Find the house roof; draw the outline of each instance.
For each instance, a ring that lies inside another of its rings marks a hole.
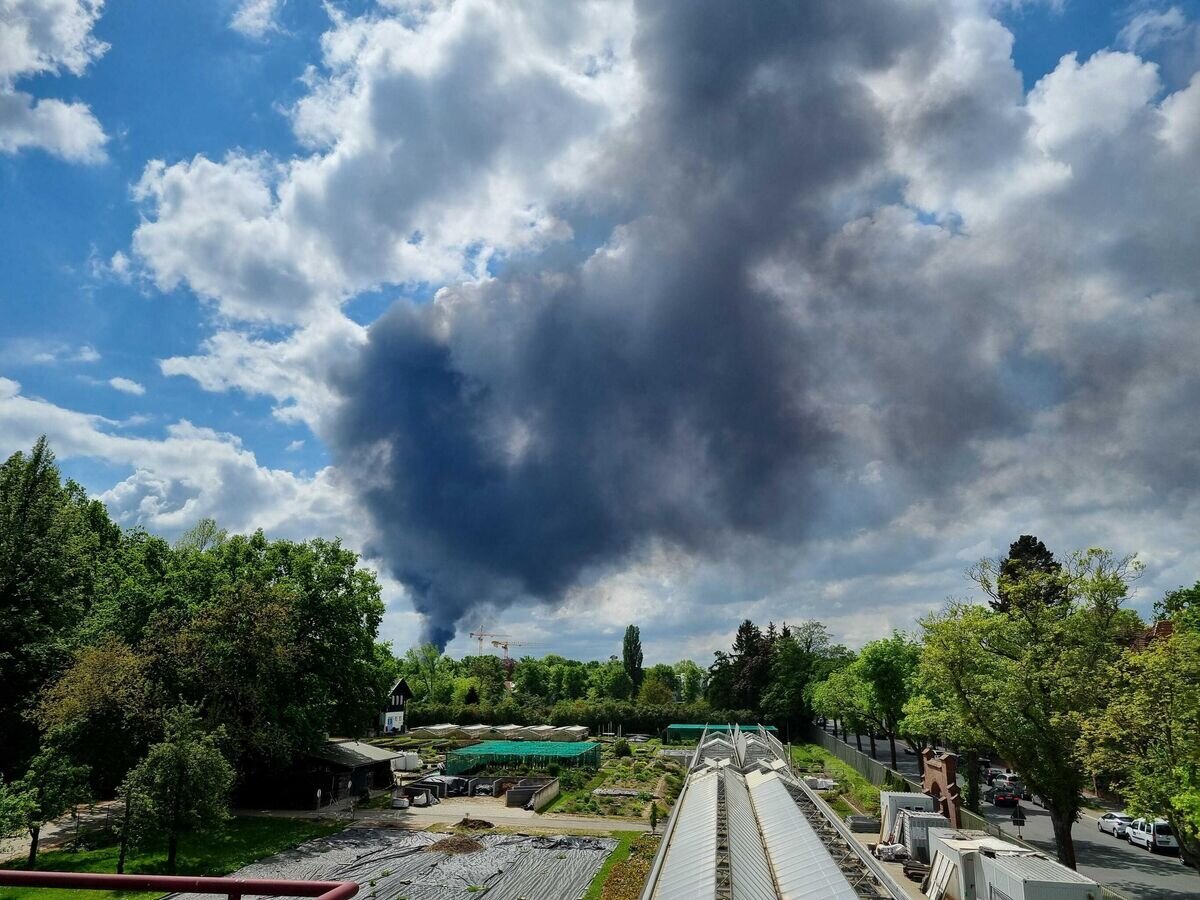
[[[1153,641],[1169,638],[1174,632],[1174,623],[1169,620],[1158,620],[1132,642],[1132,649],[1136,651],[1145,650]]]
[[[307,756],[325,761],[341,767],[352,769],[369,766],[399,758],[402,754],[360,741],[346,740],[348,741],[330,741],[318,748],[309,752]]]

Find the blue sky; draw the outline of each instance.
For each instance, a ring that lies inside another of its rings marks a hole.
[[[106,501],[120,521],[172,536],[200,515],[289,537],[341,535],[381,570],[390,601],[387,633],[400,645],[482,620],[523,630],[547,648],[603,657],[628,620],[642,621],[651,654],[707,656],[744,618],[825,618],[851,644],[913,621],[963,585],[964,563],[1035,529],[1057,551],[1099,543],[1148,560],[1142,607],[1160,590],[1200,576],[1187,535],[1195,514],[1188,460],[1141,445],[1136,422],[1176,421],[1187,408],[1192,372],[1167,370],[1148,348],[1187,338],[1195,259],[1183,211],[1193,178],[1189,82],[1200,60],[1199,2],[916,3],[791,42],[789,15],[767,3],[744,22],[666,28],[635,3],[601,0],[568,10],[530,0],[518,15],[486,2],[30,2],[7,15],[29,58],[0,69],[0,453],[50,433],[64,470]],[[794,86],[829,82],[828,95],[855,85],[836,112]],[[788,316],[782,325],[742,316],[769,293]],[[779,135],[762,125],[745,99],[775,104]],[[673,313],[680,292],[695,292],[689,325]],[[758,175],[798,202],[773,207]],[[861,46],[838,64],[821,41]],[[413,397],[446,398],[447,407],[417,410]],[[712,343],[706,321],[744,347]],[[693,281],[681,275],[715,260],[713,274]],[[900,310],[906,315],[880,338],[878,322]],[[706,251],[712,220],[730,229]],[[850,278],[832,260],[862,260]]]

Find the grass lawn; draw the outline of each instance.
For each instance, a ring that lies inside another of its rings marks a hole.
[[[270,818],[241,817],[231,820],[224,832],[213,835],[184,836],[179,842],[177,875],[223,876],[250,863],[313,838],[330,834],[343,829],[343,824],[319,821]],[[115,873],[119,850],[117,844],[101,844],[90,849],[49,851],[39,854],[36,869],[43,870],[100,873]],[[126,894],[114,892],[0,887],[0,900],[109,900],[120,897],[151,898],[158,894]],[[165,874],[166,844],[129,851],[125,869],[127,874]],[[4,864],[3,869],[25,868],[22,860]]]
[[[797,744],[792,747],[793,763],[800,772],[819,770],[827,773],[838,782],[841,802],[856,810],[872,815],[879,815],[879,797],[880,789],[876,787],[854,769],[820,747],[812,744]],[[840,812],[838,804],[830,803]]]

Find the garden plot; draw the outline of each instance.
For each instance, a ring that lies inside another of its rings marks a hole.
[[[646,815],[650,802],[657,800],[660,813],[666,813],[673,803],[682,784],[682,768],[673,760],[643,750],[626,757],[607,755],[600,769],[586,783],[582,777],[568,774],[560,776],[567,796],[553,811],[567,814],[639,817]]]
[[[539,900],[574,900],[582,895],[617,842],[611,838],[553,837],[499,834],[473,835],[469,841],[447,842],[446,835],[385,829],[353,828],[329,837],[317,839],[241,869],[232,877],[319,880],[351,880],[361,885],[358,897],[368,900],[457,900],[476,894],[486,894],[487,900],[514,900],[535,897]],[[173,900],[205,900],[201,895],[177,894]],[[470,841],[478,842],[480,849],[471,849]],[[451,851],[430,848],[437,843]]]

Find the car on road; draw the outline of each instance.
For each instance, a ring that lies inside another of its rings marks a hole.
[[[992,785],[997,777],[1005,774],[1003,769],[991,767],[984,770],[984,780],[988,785]]]
[[[1127,827],[1132,823],[1133,817],[1124,813],[1108,812],[1100,816],[1097,823],[1098,830],[1103,833],[1107,833],[1119,838],[1124,838]]]
[[[1176,855],[1180,852],[1178,842],[1170,825],[1162,819],[1152,821],[1145,818],[1137,818],[1127,827],[1125,834],[1128,841],[1134,845],[1143,847],[1152,853],[1164,853]]]
[[[990,788],[984,793],[984,798],[996,806],[1017,806],[1021,798],[1021,794],[1010,786],[1003,784],[999,784]]]
[[[1023,798],[1021,799],[1032,800],[1032,793],[1027,789],[1019,776],[1013,773],[1005,773],[995,777],[992,783],[995,786],[1002,785],[1010,788]]]

